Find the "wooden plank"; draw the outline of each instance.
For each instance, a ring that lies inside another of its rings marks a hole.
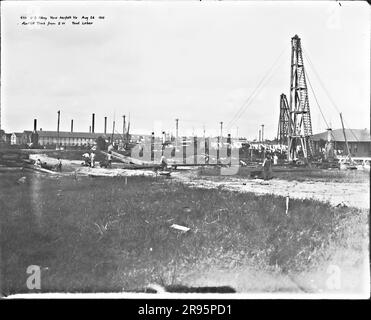
[[[25,168],[31,169],[33,170],[42,172],[51,174],[56,175],[61,174],[58,172],[52,171],[47,169],[32,165],[26,165]]]

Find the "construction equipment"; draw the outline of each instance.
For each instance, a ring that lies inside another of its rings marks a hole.
[[[280,145],[288,145],[288,134],[289,126],[291,125],[290,121],[290,117],[289,108],[286,96],[285,94],[281,94],[280,99],[280,110],[279,121],[277,139]]]
[[[292,39],[291,43],[292,47],[291,58],[291,69],[289,113],[288,138],[288,157],[289,163],[299,158],[299,153],[304,157],[304,161],[307,162],[309,157],[313,155],[313,150],[311,138],[312,134],[312,127],[309,103],[307,86],[303,61],[301,44],[301,40],[296,34]]]

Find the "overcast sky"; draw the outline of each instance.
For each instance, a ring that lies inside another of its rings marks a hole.
[[[132,131],[138,133],[166,130],[175,132],[175,118],[179,118],[180,134],[202,134],[204,126],[207,134],[215,134],[222,120],[226,131],[250,138],[256,138],[261,124],[265,124],[265,137],[272,138],[277,134],[280,93],[289,94],[290,70],[290,38],[296,34],[301,37],[304,52],[310,59],[314,68],[304,59],[305,67],[326,120],[335,128],[341,127],[338,112],[324,90],[329,93],[337,108],[342,111],[348,128],[369,128],[370,118],[369,102],[370,86],[369,9],[366,2],[289,2],[158,2],[84,2],[1,2],[1,127],[8,132],[32,130],[34,117],[38,119],[38,128],[45,130],[57,130],[57,111],[61,109],[61,130],[70,130],[70,120],[74,119],[74,131],[88,131],[92,112],[96,114],[96,132],[103,131],[104,116],[108,117],[110,132],[114,116],[117,129],[122,128],[122,115],[130,113]],[[73,26],[32,28],[20,25],[20,15],[104,15],[105,19],[88,26]],[[311,91],[309,95],[314,134],[326,127]],[[266,81],[241,116],[234,117],[267,73]]]

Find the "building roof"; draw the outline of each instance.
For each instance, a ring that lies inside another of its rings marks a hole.
[[[349,142],[371,142],[370,130],[366,129],[345,129],[345,134],[348,141]],[[342,129],[336,129],[332,130],[332,137],[333,141],[344,142],[345,142],[344,134]],[[327,141],[327,131],[321,133],[315,134],[312,136],[312,140],[315,141],[323,140]]]
[[[15,132],[13,132],[12,135],[14,134],[16,137],[22,137],[23,135],[23,133]]]
[[[106,136],[110,137],[112,135],[110,134],[99,133],[79,132],[74,132],[60,131],[59,134],[59,138],[73,138],[92,139],[96,139],[100,136]],[[39,137],[48,137],[57,138],[58,136],[58,132],[56,131],[45,131],[41,130],[43,131],[37,131]],[[121,137],[121,135],[116,134],[113,136],[117,137]]]

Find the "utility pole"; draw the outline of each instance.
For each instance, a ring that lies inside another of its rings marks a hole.
[[[178,139],[178,127],[179,119],[177,119],[179,118],[175,119],[176,123],[176,139]]]
[[[59,136],[60,120],[60,110],[58,110],[57,115],[58,113],[57,128],[57,144],[59,150]]]
[[[91,132],[94,133],[95,131],[95,113],[92,114],[92,119]]]
[[[111,139],[112,145],[114,141],[114,137],[115,125],[115,119],[113,122],[112,134]]]
[[[175,119],[176,123],[176,148],[178,144],[178,130],[179,126],[178,128],[179,119],[177,118]]]
[[[125,135],[126,125],[126,116],[125,115],[121,116],[123,117],[123,135]]]
[[[340,115],[342,126],[343,133],[345,141],[347,152],[347,154],[351,161],[351,156],[350,154],[349,147],[346,135],[344,126],[343,122],[342,113],[340,113]]]

